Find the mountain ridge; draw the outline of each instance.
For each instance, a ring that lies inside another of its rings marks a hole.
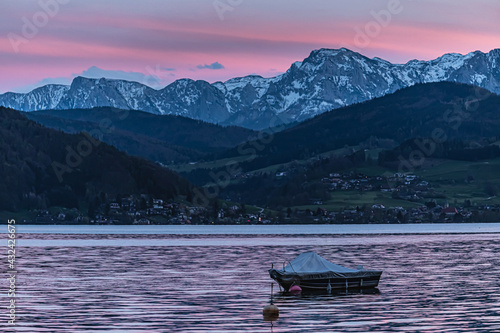
[[[180,168],[182,175],[198,186],[212,186],[214,181],[213,175],[225,175],[234,181],[230,183],[219,180],[220,196],[235,200],[242,197],[245,202],[262,206],[286,207],[300,201],[300,205],[311,204],[311,198],[329,198],[329,193],[319,191],[323,177],[345,170],[357,173],[356,167],[372,169],[381,177],[383,169],[391,174],[410,172],[432,168],[436,159],[475,160],[498,157],[500,140],[500,96],[475,86],[449,82],[436,82],[416,85],[399,90],[394,93],[318,115],[295,126],[275,133],[264,140],[255,139],[223,153],[213,162],[214,168],[207,168],[203,164],[196,168]],[[230,171],[226,165],[216,161],[232,161],[233,167]]]
[[[195,161],[203,159],[213,153],[222,151],[233,147],[253,136],[257,133],[249,129],[234,127],[225,127],[180,116],[168,115],[161,116],[141,111],[123,110],[106,107],[97,107],[90,110],[85,109],[61,110],[49,110],[29,112],[25,113],[26,117],[48,127],[71,133],[85,132],[92,133],[98,131],[99,139],[133,156],[138,156],[164,164],[168,164]],[[106,124],[110,125],[102,128]]]
[[[103,78],[95,79],[76,77],[70,86],[58,85],[46,85],[25,94],[7,93],[0,95],[0,105],[24,111],[32,111],[52,109],[88,109],[101,106],[145,111],[156,114],[172,114],[224,125],[234,125],[255,129],[261,129],[311,118],[324,112],[383,96],[414,84],[447,81],[476,85],[500,94],[500,49],[494,49],[487,53],[476,51],[467,54],[449,53],[430,61],[412,60],[404,64],[395,64],[380,58],[370,58],[345,48],[313,50],[303,61],[294,62],[285,73],[269,78],[255,75],[233,78],[223,82],[218,81],[211,84],[203,80],[179,79],[161,89],[157,90],[137,82]]]
[[[367,141],[390,140],[397,145],[414,138],[431,138],[436,128],[448,140],[476,140],[478,144],[484,138],[500,136],[499,112],[497,107],[500,103],[500,96],[478,87],[464,84],[449,82],[436,82],[417,85],[399,90],[392,94],[318,115],[295,126],[274,134],[273,139],[255,154],[252,159],[240,165],[244,171],[260,169],[268,166],[316,156],[323,153],[347,146],[355,146]],[[242,154],[235,147],[218,157],[222,159],[235,158]],[[251,141],[241,145],[241,150],[257,146]]]

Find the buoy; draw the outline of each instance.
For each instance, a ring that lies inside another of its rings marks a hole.
[[[271,297],[270,304],[264,307],[263,311],[264,321],[270,321],[272,322],[278,320],[279,316],[279,310],[277,306],[273,304],[273,283],[271,283]]]
[[[263,314],[265,322],[266,321],[276,321],[279,317],[279,310],[277,306],[273,304],[268,304],[270,305],[265,306],[263,310]]]
[[[292,285],[294,286],[290,287],[289,292],[292,293],[301,293],[302,290],[300,286],[296,285]]]

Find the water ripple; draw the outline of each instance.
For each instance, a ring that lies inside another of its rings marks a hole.
[[[318,236],[309,236],[309,245],[298,245],[293,237],[266,237],[280,246],[254,244],[255,237],[222,236],[225,246],[38,246],[18,247],[18,332],[271,332],[384,332],[500,332],[500,264],[498,235],[467,234],[463,235],[373,235],[318,238],[335,240],[329,244],[317,243]],[[273,261],[280,265],[283,260],[290,259],[305,250],[313,250],[340,264],[352,267],[361,264],[367,268],[384,269],[378,292],[331,295],[288,295],[279,293],[275,285],[274,302],[280,309],[280,319],[272,324],[262,320],[262,309],[270,300],[270,281],[267,271]],[[141,235],[144,244],[159,237],[152,235]],[[64,237],[65,241],[86,239],[76,235]],[[6,295],[1,295],[2,309],[6,303]],[[34,234],[27,238],[37,240]],[[52,240],[45,235],[42,240]]]

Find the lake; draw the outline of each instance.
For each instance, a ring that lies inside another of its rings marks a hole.
[[[428,224],[430,225],[303,226],[17,226],[17,332],[383,332],[500,332],[500,224]],[[272,281],[267,272],[273,262],[278,266],[307,250],[314,250],[328,260],[350,267],[359,265],[384,271],[377,290],[367,293],[354,293],[335,295],[283,295],[274,283],[273,301],[280,308],[280,318],[274,323],[263,321],[262,308],[270,302]],[[5,293],[2,298],[2,308],[6,309],[7,299]],[[4,319],[0,325],[0,331],[8,330]]]

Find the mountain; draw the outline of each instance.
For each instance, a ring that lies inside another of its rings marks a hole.
[[[91,108],[101,106],[140,110],[156,114],[172,114],[224,125],[236,125],[256,129],[261,129],[307,119],[330,110],[361,102],[392,93],[399,89],[421,83],[448,81],[476,85],[495,93],[500,93],[500,48],[486,53],[477,51],[464,55],[452,53],[430,61],[412,60],[405,64],[394,64],[379,58],[369,58],[344,48],[334,50],[330,49],[315,50],[303,61],[294,63],[284,74],[270,78],[253,75],[210,84],[206,81],[185,79],[178,80],[159,91],[136,82],[106,79],[75,78],[70,86],[52,85],[41,87],[26,94],[6,93],[0,96],[0,105],[26,111],[57,109]]]
[[[500,137],[500,96],[478,87],[450,82],[440,82],[436,83],[418,84],[411,87],[402,89],[392,94],[361,103],[334,110],[317,116],[289,129],[274,134],[271,142],[258,140],[245,143],[221,155],[220,159],[237,158],[241,161],[246,160],[238,165],[243,171],[256,170],[269,166],[313,157],[319,154],[350,146],[376,146],[381,142],[397,145],[414,138],[431,138],[436,135],[442,140],[456,140],[473,141],[480,146],[485,139]],[[241,159],[242,152],[246,152],[247,159]]]
[[[103,141],[133,156],[138,156],[166,164],[177,163],[184,163],[200,160],[213,153],[220,152],[238,145],[256,135],[255,131],[235,126],[225,127],[201,121],[178,116],[166,115],[157,115],[139,111],[117,109],[109,107],[101,107],[92,109],[56,110],[39,111],[26,113],[27,117],[45,126],[71,133],[76,133],[84,131],[95,134]]]
[[[69,89],[69,87],[64,85],[46,85],[25,94],[8,92],[4,94],[0,95],[0,105],[7,107],[11,107],[14,109],[25,111],[32,111],[56,108]]]
[[[139,195],[147,194],[166,200],[192,196],[193,185],[175,173],[146,160],[128,156],[114,148],[83,134],[67,134],[51,129],[46,128],[28,119],[18,111],[0,107],[0,174],[2,178],[0,185],[0,210],[18,211],[25,209],[45,209],[52,206],[60,206],[70,208],[80,208],[97,196],[107,195],[114,197],[119,194]]]
[[[245,143],[219,156],[220,161],[235,161],[231,169],[216,161],[212,165],[222,165],[217,168],[206,168],[202,166],[180,174],[199,186],[206,186],[206,190],[212,190],[216,176],[220,197],[265,207],[283,208],[288,206],[309,205],[313,201],[327,201],[331,197],[327,185],[322,182],[322,178],[334,173],[344,172],[357,174],[356,168],[366,168],[382,177],[380,170],[411,171],[421,167],[429,170],[436,159],[476,161],[500,157],[500,150],[497,145],[500,141],[500,96],[478,87],[450,82],[417,84],[388,95],[321,114],[298,125],[266,137]]]

